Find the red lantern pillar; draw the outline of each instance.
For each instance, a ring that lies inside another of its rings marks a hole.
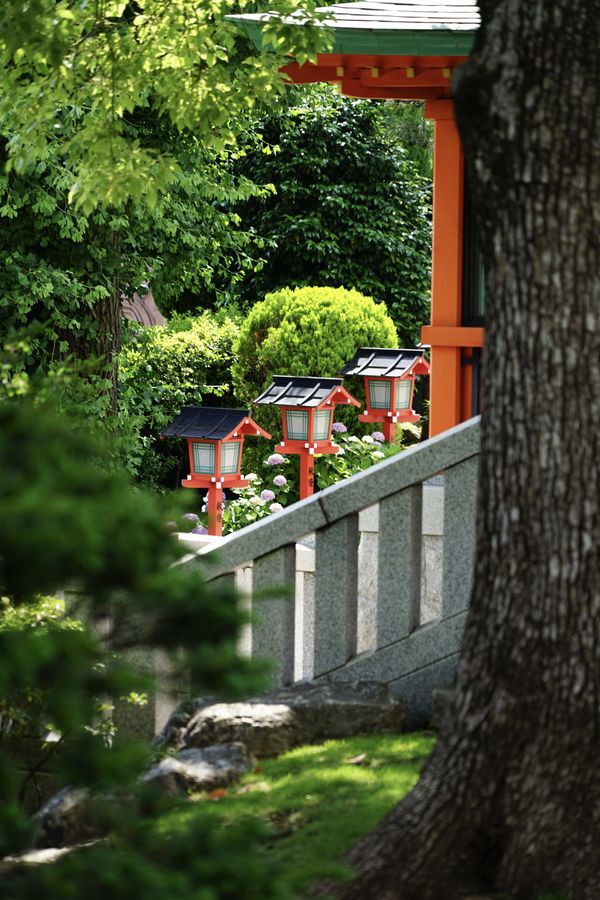
[[[210,535],[221,536],[223,523],[223,490],[220,482],[216,483],[211,483],[208,488],[208,501],[207,505],[208,515],[208,532]]]
[[[300,453],[300,499],[304,499],[314,493],[314,454],[309,453],[306,449]]]

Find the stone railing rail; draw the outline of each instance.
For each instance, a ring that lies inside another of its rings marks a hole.
[[[275,598],[256,600],[257,615],[245,642],[251,655],[272,659],[274,684],[288,684],[303,677],[343,679],[373,679],[385,682],[406,700],[410,722],[420,725],[429,717],[432,689],[450,684],[454,676],[472,582],[480,421],[474,419],[412,448],[249,527],[185,556],[179,564],[200,569],[208,579],[231,578],[250,596],[275,586],[295,586],[294,601]],[[433,619],[425,621],[422,592],[423,498],[427,496],[427,483],[443,486],[443,548],[441,601]],[[376,575],[372,608],[372,640],[367,650],[360,647],[361,574],[368,560]],[[366,534],[376,534],[376,544],[369,544]],[[378,526],[369,525],[378,509]]]

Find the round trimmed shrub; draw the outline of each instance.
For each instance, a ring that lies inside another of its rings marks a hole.
[[[254,306],[242,324],[235,352],[237,357],[232,369],[235,392],[245,404],[253,401],[274,375],[302,375],[334,377],[360,346],[397,347],[397,333],[384,305],[354,290],[326,287],[300,287],[295,289],[285,288],[266,295],[265,299]]]

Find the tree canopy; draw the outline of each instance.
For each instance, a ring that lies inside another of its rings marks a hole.
[[[225,20],[225,14],[253,9],[252,0],[239,0],[228,6],[214,0],[176,0],[166,3],[161,0],[106,0],[82,4],[69,0],[8,0],[0,12],[0,120],[8,136],[8,169],[22,173],[46,157],[54,137],[60,136],[64,157],[70,161],[75,177],[69,187],[69,198],[88,213],[97,203],[120,208],[130,197],[153,205],[181,168],[175,155],[164,148],[146,145],[137,132],[135,111],[151,108],[155,116],[178,130],[190,129],[207,146],[223,148],[234,143],[236,122],[255,104],[284,90],[278,70],[281,60],[277,52],[256,56],[235,26]],[[316,27],[315,0],[274,0],[268,8],[285,15],[303,8],[306,26],[299,29],[274,18],[265,28],[265,44],[273,50],[291,52],[301,61],[313,56],[328,38],[325,29]],[[77,115],[77,129],[64,133],[65,119]]]

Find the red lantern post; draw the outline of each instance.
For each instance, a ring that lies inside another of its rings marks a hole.
[[[161,437],[179,437],[187,439],[190,465],[190,474],[181,483],[183,487],[208,490],[208,534],[222,535],[223,489],[247,487],[249,482],[241,476],[241,463],[245,436],[260,436],[270,439],[271,435],[259,426],[250,416],[248,411],[241,409],[198,407],[184,407],[178,417],[161,433]]]
[[[396,423],[418,422],[420,418],[412,408],[415,379],[417,375],[429,375],[430,367],[421,349],[359,348],[354,356],[340,371],[339,375],[356,375],[364,377],[366,401],[366,409],[359,416],[359,421],[365,422],[380,423],[386,441],[393,443],[395,438]]]
[[[320,378],[304,376],[274,376],[273,382],[254,402],[259,405],[276,405],[282,408],[283,441],[274,449],[283,454],[297,454],[300,458],[300,500],[310,496],[314,490],[314,456],[321,454],[337,454],[339,449],[332,441],[333,407],[339,404],[360,406],[359,401],[352,397],[343,387],[341,378]]]

